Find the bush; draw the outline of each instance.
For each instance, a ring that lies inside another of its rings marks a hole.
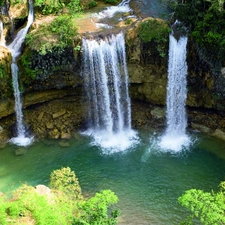
[[[148,20],[141,23],[140,24],[138,32],[139,37],[140,37],[143,42],[148,42],[153,41],[155,42],[157,46],[157,50],[161,57],[165,57],[167,53],[167,45],[168,41],[169,33],[171,30],[165,22],[159,20],[153,19],[152,20]]]
[[[47,52],[51,52],[54,50],[60,51],[64,48],[72,45],[75,37],[78,33],[77,32],[77,28],[75,25],[72,17],[68,15],[61,15],[57,17],[49,24],[47,25],[42,25],[39,29],[29,33],[26,37],[26,42],[32,50],[34,50],[38,51],[41,55],[45,55]]]
[[[68,167],[67,168],[63,168],[58,170],[53,171],[50,176],[50,187],[52,187],[52,188],[63,192],[68,195],[72,195],[73,199],[75,196],[75,199],[82,199],[81,190],[78,180],[76,177],[75,173]]]
[[[76,225],[97,225],[95,224],[113,225],[117,223],[116,219],[119,214],[118,210],[112,211],[110,216],[107,209],[118,201],[118,197],[110,190],[105,190],[98,193],[93,197],[85,201],[81,193],[81,188],[74,172],[67,167],[52,172],[50,178],[50,184],[52,187],[50,194],[45,194],[41,195],[36,192],[35,188],[26,184],[23,185],[13,193],[12,199],[8,200],[5,196],[0,196],[0,225],[8,225],[8,220],[12,224],[21,224],[21,219],[29,219],[38,225],[49,225],[54,224],[69,225],[71,224]]]
[[[59,1],[61,0],[37,0],[34,2],[34,6],[40,8],[43,14],[47,15],[50,14],[55,14],[60,12],[64,8],[68,8],[71,15],[73,15],[76,13],[81,11],[80,2],[80,0],[61,1]]]
[[[220,73],[221,66],[225,59],[225,11],[223,6],[224,2],[215,0],[211,1],[205,0],[199,0],[195,1],[189,0],[183,1],[179,0],[175,8],[175,12],[174,17],[185,24],[189,28],[190,36],[200,49],[199,53],[204,52],[204,56],[200,55],[201,59],[202,58],[209,64],[214,75]]]
[[[189,209],[192,213],[185,221],[189,223],[187,224],[192,224],[192,219],[195,217],[199,219],[202,223],[206,225],[217,224],[225,224],[225,182],[222,182],[219,187],[220,187],[219,191],[216,193],[213,191],[209,192],[205,192],[201,190],[191,189],[186,191],[178,200],[181,205]]]
[[[116,5],[118,2],[118,0],[104,0],[104,2],[112,5]]]
[[[88,1],[88,6],[89,8],[93,8],[93,7],[97,6],[97,2],[95,1],[90,1],[89,3]]]

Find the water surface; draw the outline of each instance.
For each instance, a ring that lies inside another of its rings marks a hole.
[[[198,140],[193,147],[178,154],[173,154],[169,152],[160,152],[152,145],[155,140],[149,132],[143,131],[139,133],[141,142],[133,148],[121,153],[105,154],[103,150],[98,147],[90,145],[91,141],[88,137],[81,137],[76,140],[70,141],[70,147],[59,147],[59,141],[54,141],[46,140],[35,143],[28,148],[27,154],[20,156],[14,156],[14,150],[19,147],[9,145],[0,151],[0,191],[8,193],[26,181],[31,185],[44,184],[48,184],[51,171],[68,166],[76,173],[85,196],[94,194],[97,191],[104,189],[110,189],[116,193],[120,200],[118,206],[122,213],[119,219],[119,224],[129,224],[134,225],[139,224],[152,224],[156,225],[179,224],[182,219],[188,212],[177,204],[177,198],[186,190],[192,188],[202,189],[206,191],[213,189],[217,190],[218,184],[225,179],[225,158],[224,143],[204,136],[198,136]]]

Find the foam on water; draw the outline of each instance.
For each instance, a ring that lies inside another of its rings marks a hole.
[[[112,6],[108,7],[104,10],[98,13],[93,14],[93,16],[99,19],[110,18],[114,16],[114,14],[119,13],[125,13],[131,11],[131,8],[129,6],[129,2],[131,1],[127,0],[129,1],[125,0],[124,0],[117,6]]]
[[[184,149],[189,147],[191,143],[191,142],[190,138],[186,135],[181,135],[167,134],[163,136],[162,136],[159,142],[159,147],[165,151],[171,151],[175,153],[177,153]]]
[[[11,138],[9,142],[18,146],[24,146],[24,147],[28,146],[32,144],[34,140],[34,139],[33,135],[32,137],[26,137],[23,135],[22,135],[15,137]]]
[[[139,139],[137,135],[137,132],[133,130],[125,130],[118,133],[109,133],[103,130],[95,131],[97,130],[94,130],[90,129],[85,132],[82,134],[87,135],[92,137],[91,145],[100,147],[104,154],[110,154],[119,152],[123,152],[134,147],[135,146],[139,143]]]

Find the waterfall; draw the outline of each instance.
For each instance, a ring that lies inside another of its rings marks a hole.
[[[98,18],[100,20],[106,18],[110,18],[114,16],[114,14],[119,13],[126,13],[132,10],[131,9],[129,6],[129,4],[130,0],[123,0],[120,4],[116,6],[112,6],[108,7],[104,10],[98,13],[95,13],[94,16]]]
[[[29,28],[33,22],[34,18],[33,8],[33,4],[32,0],[29,0],[29,11],[27,25],[18,32],[15,38],[11,44],[6,47],[11,51],[12,57],[11,69],[13,84],[14,93],[15,101],[16,123],[17,133],[17,137],[12,138],[11,141],[13,143],[20,146],[24,146],[28,145],[33,141],[33,137],[30,138],[26,137],[25,132],[26,132],[25,127],[23,123],[23,119],[22,104],[18,81],[18,73],[17,58],[21,53],[21,48],[24,41]]]
[[[123,150],[131,146],[135,138],[135,133],[131,128],[131,105],[128,90],[128,75],[126,61],[125,44],[123,32],[103,39],[88,39],[84,38],[82,41],[83,61],[83,74],[86,92],[88,97],[88,110],[89,128],[86,134],[93,136],[96,144],[104,148],[108,148],[120,150]]]
[[[0,46],[5,46],[5,42],[4,33],[3,27],[3,23],[0,19]]]
[[[167,149],[172,150],[176,152],[180,151],[183,147],[187,147],[189,144],[189,138],[186,134],[187,121],[185,105],[187,93],[186,84],[187,67],[186,58],[186,47],[188,38],[185,36],[181,36],[178,41],[175,38],[171,33],[169,40],[169,52],[168,73],[167,96],[167,116],[166,114],[167,122],[167,128],[164,136],[162,137],[160,145],[163,149]]]

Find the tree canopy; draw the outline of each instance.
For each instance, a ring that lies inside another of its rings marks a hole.
[[[203,190],[191,189],[186,191],[178,200],[181,205],[185,207],[191,211],[191,215],[187,218],[184,224],[192,224],[192,219],[194,218],[198,218],[203,224],[208,225],[215,224],[213,225],[225,224],[225,182],[221,182],[219,186],[219,191],[217,192],[212,191],[210,192],[204,192]]]
[[[25,184],[12,193],[12,198],[8,199],[4,194],[0,195],[0,225],[17,224],[26,224],[26,222],[31,222],[28,224],[47,225],[67,225],[71,224],[76,225],[113,225],[117,224],[117,218],[119,214],[119,210],[113,210],[110,207],[110,213],[108,208],[118,202],[118,197],[110,190],[104,190],[96,194],[92,197],[88,199],[84,199],[82,195],[78,180],[74,172],[68,167],[67,168],[63,168],[53,171],[50,177],[50,182],[51,190],[46,194],[39,194],[34,187]]]

